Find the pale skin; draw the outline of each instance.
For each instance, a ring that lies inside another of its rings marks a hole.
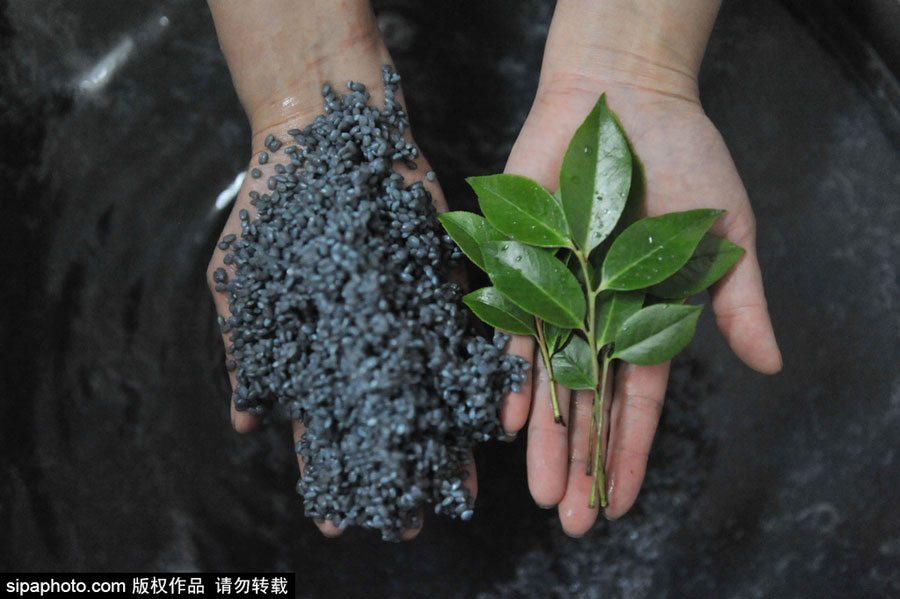
[[[749,199],[722,138],[701,109],[696,75],[720,3],[715,0],[558,0],[548,38],[538,91],[529,115],[510,154],[505,171],[531,177],[553,191],[558,188],[558,172],[569,138],[604,91],[644,166],[647,180],[646,214],[651,215],[694,208],[720,208],[728,210],[711,231],[745,248],[747,253],[711,291],[711,303],[719,329],[737,356],[753,369],[766,374],[781,370],[781,358],[768,313],[755,246],[755,222]],[[241,0],[209,0],[219,39],[252,129],[253,166],[269,132],[289,142],[286,130],[308,124],[321,110],[320,84],[327,81],[337,85],[350,79],[366,84],[376,103],[380,102],[380,66],[391,62],[366,0],[270,0],[264,12]],[[501,420],[510,437],[528,428],[527,465],[529,488],[537,505],[557,508],[562,529],[571,536],[582,536],[595,522],[599,511],[588,507],[591,479],[585,472],[590,422],[591,393],[558,388],[561,407],[568,415],[566,428],[553,421],[547,377],[531,337],[513,337],[508,350],[533,363],[526,385],[502,400]],[[605,461],[609,502],[603,515],[614,520],[629,511],[638,496],[663,402],[670,365],[620,367],[607,392],[614,391],[606,404]],[[259,180],[247,178],[223,233],[240,233],[238,210],[252,211],[247,194],[251,189],[263,190],[270,163]],[[233,409],[232,421],[237,432],[251,431],[260,419]],[[426,182],[439,211],[447,210],[439,185]],[[429,168],[422,158],[418,170],[404,173],[408,181],[420,179]],[[209,267],[209,275],[222,265],[223,252],[216,250]],[[227,302],[222,294],[213,294],[219,313],[227,315]],[[328,522],[316,523],[326,536],[341,532]],[[474,463],[467,484],[476,492]],[[302,424],[294,423],[295,441],[302,432]],[[419,531],[409,530],[404,538],[412,538]]]

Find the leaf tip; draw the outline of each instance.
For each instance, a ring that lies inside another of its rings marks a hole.
[[[477,187],[480,181],[484,177],[478,176],[469,176],[464,179],[465,181],[472,189],[477,191]]]

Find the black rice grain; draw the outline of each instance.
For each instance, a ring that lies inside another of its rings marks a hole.
[[[308,517],[330,520],[340,528],[356,524],[380,530],[384,539],[397,540],[403,529],[418,527],[418,509],[430,502],[435,512],[470,520],[473,500],[463,484],[473,444],[505,435],[498,419],[501,396],[525,381],[525,361],[502,352],[507,336],[497,335],[492,342],[478,335],[460,302],[461,288],[448,281],[448,268],[460,255],[438,224],[430,194],[419,181],[407,187],[392,165],[395,160],[414,168],[418,151],[402,137],[408,121],[401,105],[393,100],[400,77],[384,66],[385,105],[382,109],[368,104],[369,94],[361,83],[348,82],[348,95],[338,95],[330,85],[323,86],[324,111],[307,128],[288,131],[297,144],[287,159],[290,173],[268,179],[269,192],[252,197],[258,213],[253,219],[241,210],[242,237],[230,245],[229,261],[236,269],[230,279],[215,273],[216,287],[226,291],[231,315],[225,322],[232,329],[229,368],[236,367],[235,407],[260,415],[277,404],[307,429],[297,447],[306,467],[297,485]],[[282,143],[270,135],[263,144],[274,155]]]

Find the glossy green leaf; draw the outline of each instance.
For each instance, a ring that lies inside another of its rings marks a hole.
[[[646,307],[652,305],[660,304],[677,305],[682,305],[686,302],[686,298],[673,299],[663,298],[658,297],[648,293],[645,295],[644,306]]]
[[[726,273],[746,251],[742,248],[725,239],[707,233],[700,242],[688,262],[674,274],[660,283],[651,287],[649,291],[654,295],[662,298],[679,299],[686,298],[699,293],[714,283]]]
[[[560,186],[563,210],[574,240],[578,247],[589,252],[603,241],[613,230],[626,204],[632,179],[632,155],[623,130],[617,119],[607,106],[605,95],[602,95],[591,112],[575,133],[565,154],[560,173]]]
[[[705,233],[723,210],[700,209],[670,213],[640,220],[625,229],[612,244],[603,262],[600,287],[604,289],[629,290],[644,288],[659,283],[673,274],[687,262]]]
[[[466,295],[461,299],[473,312],[476,316],[489,325],[501,330],[518,335],[535,335],[534,317],[529,314],[514,304],[492,287],[484,287]]]
[[[438,218],[445,230],[465,255],[478,267],[485,271],[484,259],[480,248],[480,244],[487,241],[498,241],[506,239],[505,235],[498,231],[483,217],[474,213],[463,211],[441,213]]]
[[[551,194],[538,183],[526,177],[506,174],[478,177],[471,177],[466,180],[476,192],[481,210],[489,222],[498,230],[517,241],[541,247],[559,247],[570,246],[569,229],[561,206]]]
[[[489,277],[498,291],[527,312],[551,324],[567,328],[583,328],[586,307],[583,290],[564,264],[550,253],[515,241],[498,242],[485,242],[481,246]]]
[[[614,341],[616,334],[627,319],[642,308],[645,294],[643,290],[633,291],[612,291],[602,292],[597,299],[596,333],[597,347],[600,348]]]
[[[594,273],[598,275],[596,279],[592,276],[592,285],[595,289],[600,285],[599,274],[602,269],[602,263],[613,241],[629,226],[638,220],[643,207],[646,193],[646,182],[643,165],[637,156],[632,152],[632,180],[625,207],[620,218],[612,232],[602,243],[592,250],[588,258]]]
[[[616,335],[614,357],[630,363],[642,365],[651,365],[661,363],[672,358],[688,344],[693,335],[702,306],[658,304],[642,309],[626,320]]]
[[[631,156],[632,161],[631,182],[626,203],[621,216],[614,229],[611,237],[615,238],[626,228],[638,220],[644,205],[646,194],[646,180],[643,164],[636,154],[632,151]]]
[[[595,384],[593,380],[593,362],[595,358],[592,354],[588,343],[580,336],[574,335],[566,345],[550,359],[554,379],[563,386],[574,390],[594,388]]]
[[[544,322],[542,324],[544,337],[548,350],[551,355],[563,345],[568,339],[572,332],[570,329],[561,328],[551,324]]]

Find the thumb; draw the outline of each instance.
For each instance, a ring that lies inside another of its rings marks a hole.
[[[737,243],[747,251],[730,273],[717,282],[711,290],[712,305],[720,331],[736,355],[751,368],[766,374],[773,374],[781,370],[783,363],[768,311],[755,245],[755,233],[751,226]]]

